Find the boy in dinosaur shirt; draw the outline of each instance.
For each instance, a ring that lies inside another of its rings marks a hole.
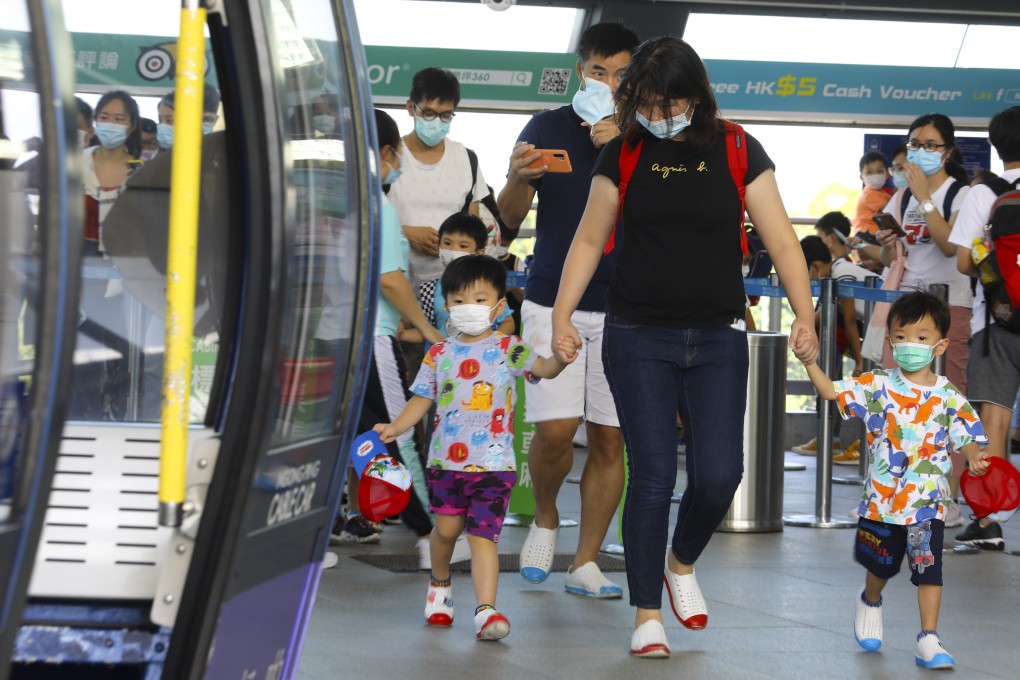
[[[981,448],[988,444],[983,427],[966,398],[946,378],[931,371],[932,358],[946,352],[950,319],[949,309],[941,300],[925,292],[911,292],[899,298],[889,310],[887,339],[899,368],[867,372],[856,378],[834,382],[813,362],[805,367],[821,399],[837,400],[843,418],[859,417],[866,422],[870,459],[870,472],[859,508],[860,517],[855,544],[855,558],[867,570],[865,587],[856,602],[855,639],[865,651],[878,651],[882,641],[882,591],[889,579],[898,572],[906,553],[912,581],[918,589],[921,630],[917,637],[916,663],[927,668],[950,668],[955,661],[942,645],[936,632],[941,596],[945,499],[949,497],[948,478],[953,468],[947,451],[956,450],[964,455],[973,474],[983,474],[989,465]]]

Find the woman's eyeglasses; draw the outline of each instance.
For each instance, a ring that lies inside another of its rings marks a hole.
[[[915,151],[921,149],[931,152],[937,151],[940,148],[946,147],[946,144],[938,144],[932,141],[924,142],[923,143],[916,140],[909,140],[906,145],[906,149]]]

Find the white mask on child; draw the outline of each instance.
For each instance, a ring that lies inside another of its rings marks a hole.
[[[440,249],[439,254],[439,258],[444,267],[448,265],[455,260],[466,255],[470,254],[469,252],[444,249]]]
[[[882,189],[886,182],[887,178],[885,173],[875,173],[863,175],[863,182],[868,188],[875,189]]]
[[[492,326],[491,311],[495,309],[498,305],[491,307],[475,304],[461,304],[449,308],[450,318],[450,325],[457,331],[466,335],[473,336],[480,335]]]

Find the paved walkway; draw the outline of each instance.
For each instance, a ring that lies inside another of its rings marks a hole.
[[[500,574],[499,607],[511,620],[512,634],[501,643],[476,643],[472,623],[474,599],[469,573],[454,573],[454,593],[458,608],[452,629],[427,628],[422,615],[427,578],[421,573],[393,573],[349,558],[352,554],[414,552],[414,536],[402,527],[387,527],[380,545],[338,546],[339,566],[324,573],[297,676],[300,680],[369,679],[449,679],[640,678],[911,678],[932,674],[914,665],[915,634],[919,628],[915,591],[904,570],[886,589],[885,640],[881,654],[861,652],[852,636],[853,602],[862,587],[864,572],[851,558],[852,530],[791,528],[772,534],[717,534],[698,564],[699,581],[709,606],[710,624],[704,631],[687,631],[670,615],[665,623],[673,654],[669,660],[638,660],[628,655],[633,619],[623,570],[608,575],[625,588],[624,601],[594,601],[564,592],[562,571],[538,586],[528,584],[515,572]],[[957,662],[956,678],[1019,678],[1020,670],[1020,557],[988,552],[975,555],[947,554],[940,635]],[[786,472],[784,503],[787,514],[814,512],[815,459],[787,453],[788,462],[807,463],[807,471]],[[856,504],[860,486],[833,485],[834,512],[845,513]],[[579,518],[579,486],[567,483],[560,497],[563,517]],[[505,528],[500,545],[501,553],[518,553],[528,529]],[[561,529],[557,552],[568,553],[576,546],[576,529]],[[1005,527],[1007,549],[1020,547],[1019,518]],[[579,473],[586,454],[578,449],[573,472]],[[851,473],[854,468],[836,466],[837,473]],[[607,542],[615,542],[615,522]]]

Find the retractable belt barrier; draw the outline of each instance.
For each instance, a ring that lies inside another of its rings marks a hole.
[[[811,282],[811,295],[820,298],[819,331],[820,349],[819,362],[831,378],[838,367],[839,357],[836,346],[836,312],[837,298],[861,300],[867,303],[864,325],[866,329],[875,303],[891,303],[911,291],[879,289],[880,278],[869,276],[866,282],[840,282],[830,278]],[[784,523],[793,526],[807,526],[819,528],[855,527],[857,522],[831,517],[832,434],[835,403],[823,399],[820,404],[817,438],[816,498],[814,515],[801,515],[784,518]],[[745,279],[745,292],[749,295],[774,298],[785,297],[785,290],[768,278]],[[865,481],[867,472],[867,455],[860,455],[859,475],[835,480],[842,483],[861,484]],[[931,284],[928,291],[948,303],[948,286],[944,284]],[[936,357],[934,369],[937,374],[944,374],[945,356]],[[862,436],[861,451],[867,451],[866,442]],[[871,362],[867,362],[865,370],[872,369]]]

